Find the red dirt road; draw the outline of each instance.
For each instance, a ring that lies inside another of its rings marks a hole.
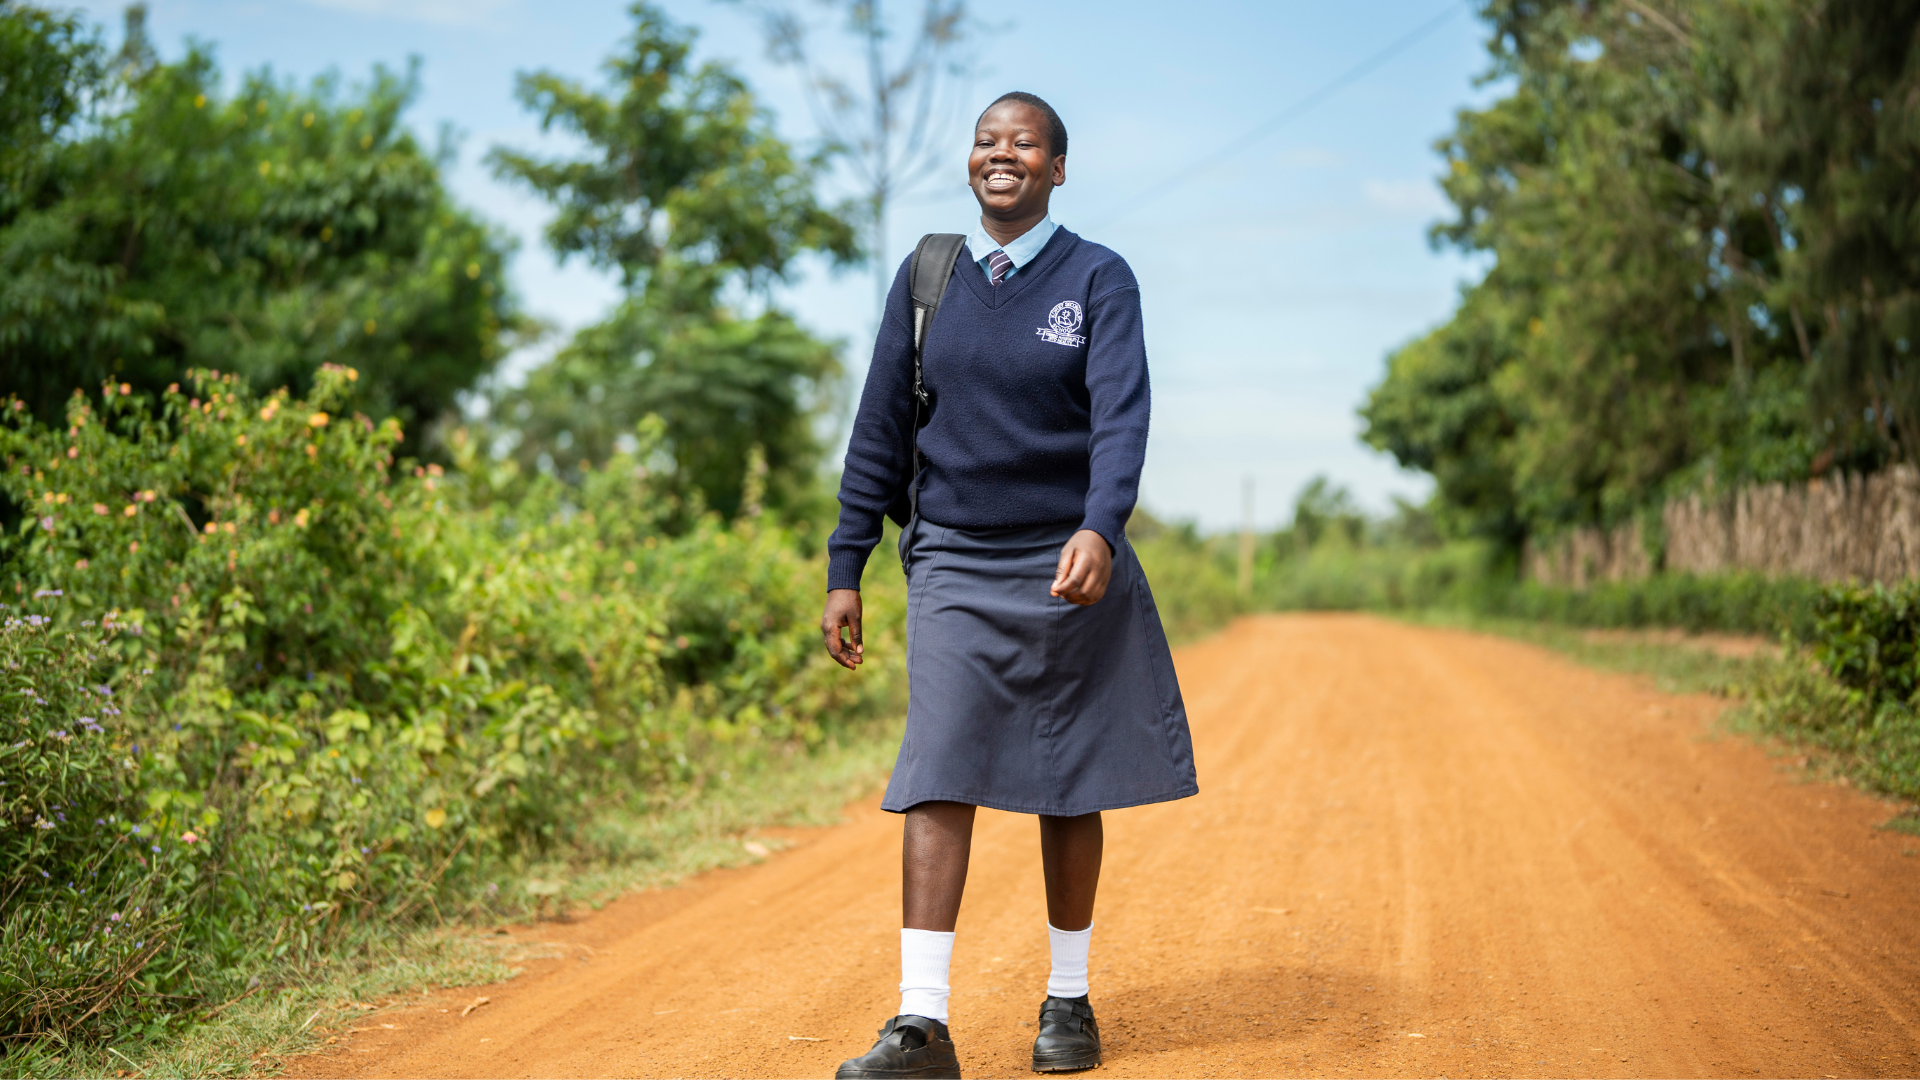
[[[1920,838],[1877,829],[1889,807],[1843,787],[1800,782],[1752,745],[1708,735],[1719,701],[1659,694],[1637,679],[1592,672],[1527,644],[1350,615],[1249,618],[1176,656],[1191,715],[1203,794],[1188,801],[1112,813],[1093,953],[1093,997],[1107,1041],[1107,1076],[1359,1075],[1828,1076],[1920,1075]],[[291,1066],[294,1076],[829,1076],[839,1060],[863,1051],[896,1002],[899,820],[867,802],[761,864],[626,898],[577,923],[523,931],[566,952],[497,987],[441,992],[430,1002],[361,1021],[375,1029]],[[1036,828],[1029,817],[983,812],[953,960],[953,1026],[967,1076],[1022,1076],[1047,965]],[[492,1001],[462,1020],[458,1008],[479,993]]]

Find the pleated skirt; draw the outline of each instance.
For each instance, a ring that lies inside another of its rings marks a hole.
[[[1187,718],[1166,638],[1145,576],[1129,543],[1119,544],[1107,593],[1092,606],[1077,606],[1048,594],[1061,548],[1078,528],[1072,524],[987,532],[943,527],[921,519],[904,539],[908,560],[907,640],[910,697],[905,736],[882,806],[898,813],[926,801],[952,801],[1022,813],[1068,816],[1183,798],[1198,792]]]

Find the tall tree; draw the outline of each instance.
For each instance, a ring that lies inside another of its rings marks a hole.
[[[777,505],[810,487],[819,449],[810,427],[818,390],[838,372],[834,348],[811,337],[771,304],[770,286],[786,278],[796,256],[811,250],[848,264],[861,256],[847,212],[823,206],[814,192],[823,159],[798,157],[779,137],[743,81],[724,66],[691,62],[694,31],[676,25],[651,3],[634,4],[635,32],[606,65],[609,86],[604,93],[548,71],[520,76],[516,93],[547,130],[566,130],[586,145],[580,155],[548,158],[498,147],[488,157],[498,175],[524,184],[559,209],[546,234],[556,254],[618,273],[626,295],[606,321],[582,331],[549,363],[497,403],[503,420],[516,426],[517,453],[528,463],[564,471],[607,457],[637,421],[652,413],[665,423],[665,445],[686,493],[729,515],[741,510],[746,476],[757,456],[768,471],[768,498]]]
[[[0,69],[0,121],[27,137],[6,139],[0,158],[9,180],[0,199],[0,367],[40,414],[52,419],[71,390],[113,376],[151,390],[177,380],[189,366],[241,372],[258,386],[305,386],[323,361],[358,367],[365,409],[417,422],[441,414],[503,355],[502,337],[522,324],[504,284],[507,241],[451,202],[440,175],[448,151],[422,148],[401,119],[418,86],[413,76],[376,70],[370,82],[348,90],[332,75],[302,89],[256,72],[228,96],[210,54],[195,46],[178,63],[157,63],[136,32],[113,64],[75,21],[23,3],[0,4],[0,48],[30,58]]]
[[[1760,280],[1764,302],[1790,325],[1810,374],[1821,439],[1833,453],[1878,444],[1886,454],[1911,461],[1920,451],[1920,185],[1920,3],[1915,0],[1770,0],[1764,3],[1700,5],[1695,27],[1715,94],[1715,109],[1708,115],[1704,135],[1730,191],[1751,210],[1752,230],[1767,235],[1780,250],[1776,265]]]
[[[1485,279],[1468,289],[1452,321],[1397,354],[1364,411],[1370,441],[1435,474],[1452,519],[1508,540],[1583,524],[1609,524],[1654,504],[1668,491],[1709,482],[1803,476],[1818,460],[1807,411],[1806,339],[1773,287],[1789,246],[1762,201],[1732,182],[1711,133],[1722,112],[1743,107],[1724,70],[1729,46],[1715,4],[1656,5],[1638,0],[1494,0],[1483,9],[1490,26],[1491,79],[1511,80],[1512,92],[1484,109],[1461,112],[1454,132],[1438,144],[1448,166],[1442,181],[1457,215],[1435,229],[1434,240],[1495,257]],[[1787,0],[1756,0],[1756,9]]]

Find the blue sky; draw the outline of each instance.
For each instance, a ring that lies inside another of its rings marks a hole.
[[[989,29],[972,93],[979,107],[1005,89],[1029,89],[1055,104],[1071,131],[1068,183],[1053,198],[1057,221],[1125,255],[1141,280],[1156,403],[1142,501],[1154,512],[1216,529],[1238,525],[1242,477],[1254,477],[1261,525],[1284,523],[1297,489],[1322,472],[1352,487],[1366,505],[1384,509],[1391,495],[1423,496],[1427,481],[1358,443],[1355,408],[1380,376],[1389,350],[1446,318],[1475,264],[1427,247],[1426,227],[1444,213],[1431,143],[1451,127],[1454,110],[1485,100],[1483,30],[1466,3],[1429,35],[1292,123],[1255,141],[1236,143],[1249,130],[1445,10],[1441,0],[1382,0],[1154,3],[975,0],[975,14]],[[301,79],[335,68],[350,79],[419,56],[424,89],[411,121],[426,135],[448,122],[465,136],[451,181],[460,198],[523,239],[512,273],[527,308],[565,329],[595,321],[615,298],[611,281],[577,264],[559,267],[540,244],[543,205],[490,177],[477,163],[490,145],[543,146],[537,127],[510,97],[515,72],[542,67],[589,80],[629,29],[625,3],[547,0],[151,0],[150,29],[163,56],[176,57],[189,36],[212,44],[229,78],[262,66]],[[699,55],[731,63],[753,84],[788,136],[803,143],[816,135],[793,73],[768,63],[755,25],[738,7],[709,0],[665,0],[673,17],[700,28]],[[873,290],[870,278],[809,267],[780,299],[817,333],[845,341],[849,395],[856,393],[872,342]],[[953,167],[893,213],[889,253],[894,262],[923,231],[967,231],[978,214],[963,179],[968,130],[953,130]],[[118,39],[119,5],[82,5]],[[1176,177],[1178,190],[1143,206],[1134,197]],[[1214,168],[1193,168],[1223,146],[1241,147]],[[819,12],[818,0],[796,0],[801,11]],[[892,0],[903,16],[918,5]]]

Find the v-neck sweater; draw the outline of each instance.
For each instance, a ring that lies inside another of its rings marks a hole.
[[[1150,390],[1137,280],[1121,256],[1060,227],[1029,265],[995,287],[964,246],[936,317],[927,330],[922,367],[932,404],[918,440],[923,459],[918,506],[924,520],[957,529],[995,530],[1074,522],[1101,535],[1117,549],[1136,499],[1149,426]],[[914,420],[912,310],[908,282],[908,260],[903,262],[890,291],[852,430],[839,493],[841,514],[829,543],[828,589],[857,588],[886,516],[904,523],[911,469],[909,434]]]

